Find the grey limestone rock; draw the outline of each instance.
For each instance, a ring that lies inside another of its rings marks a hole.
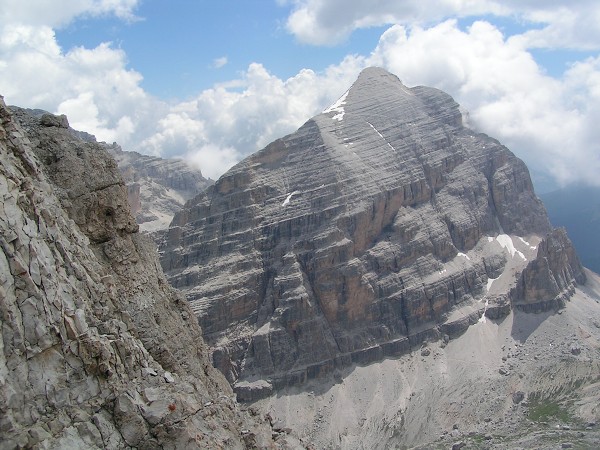
[[[424,341],[460,334],[483,315],[496,318],[508,313],[512,302],[538,304],[566,294],[577,279],[578,261],[554,253],[555,246],[569,247],[568,241],[554,234],[535,247],[551,230],[543,205],[535,195],[526,165],[497,141],[463,126],[458,104],[446,93],[427,87],[408,88],[382,68],[365,69],[354,84],[333,106],[308,121],[296,132],[275,141],[229,170],[208,190],[191,201],[174,218],[161,249],[161,262],[170,282],[185,293],[214,352],[214,361],[232,383],[268,379],[274,389],[324,375],[351,363],[365,364],[418,347]],[[518,280],[529,262],[528,274],[558,278],[556,290],[532,290]],[[543,267],[534,266],[539,251],[549,263]]]
[[[63,115],[57,116],[42,110],[21,108],[16,106],[10,106],[11,113],[27,133],[38,134],[40,125],[47,127],[67,128],[72,136],[71,141],[76,142],[82,141],[104,148],[116,163],[127,188],[127,198],[132,213],[141,230],[148,233],[156,240],[160,239],[161,232],[167,228],[175,213],[180,210],[185,203],[214,182],[202,176],[202,172],[180,159],[166,159],[123,150],[117,143],[97,142],[95,136],[88,133],[70,128],[67,117]],[[70,167],[68,162],[65,166]]]
[[[25,132],[0,100],[0,449],[24,448],[248,448],[240,430],[251,429],[257,447],[276,447],[268,421],[243,413],[232,399],[233,393],[222,375],[212,367],[195,318],[184,298],[169,286],[158,263],[156,248],[148,238],[140,234],[128,208],[126,189],[114,161],[99,144],[80,140],[63,127],[31,122]]]

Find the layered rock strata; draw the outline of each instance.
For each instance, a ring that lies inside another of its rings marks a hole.
[[[462,333],[471,323],[507,314],[512,305],[547,308],[567,297],[574,283],[584,281],[583,271],[564,233],[552,232],[542,203],[536,198],[526,165],[497,141],[463,126],[460,108],[448,94],[428,87],[407,88],[394,76],[379,68],[364,70],[354,85],[333,105],[304,124],[298,131],[274,142],[234,167],[175,216],[164,244],[161,261],[171,283],[185,293],[213,350],[214,364],[234,383],[240,399],[252,400],[282,386],[299,383],[353,363],[364,363],[403,353],[427,340]]]
[[[239,448],[274,447],[286,441],[273,442],[271,426],[259,417],[252,417],[239,410],[227,381],[210,363],[196,319],[183,297],[170,287],[161,271],[155,246],[141,234],[128,208],[126,189],[113,159],[97,143],[86,143],[69,132],[66,117],[45,116],[25,132],[13,119],[0,97],[0,395],[0,448]]]

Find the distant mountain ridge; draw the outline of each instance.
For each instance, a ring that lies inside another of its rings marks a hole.
[[[586,277],[564,231],[552,230],[543,206],[535,195],[526,166],[498,141],[464,127],[459,107],[449,95],[428,87],[409,88],[383,69],[369,67],[336,103],[304,124],[298,131],[278,140],[236,165],[200,196],[191,201],[175,217],[161,249],[163,267],[171,283],[185,292],[213,351],[214,362],[234,385],[240,399],[253,400],[282,388],[324,376],[354,363],[362,364],[405,353],[429,340],[458,335],[483,318],[502,318],[514,308],[535,312],[559,307]]]
[[[204,178],[201,171],[192,167],[182,159],[165,159],[122,150],[117,144],[106,146],[108,152],[115,158],[128,189],[128,196],[132,211],[142,231],[153,232],[160,232],[167,229],[174,215],[182,208],[185,203],[213,184],[213,180]]]

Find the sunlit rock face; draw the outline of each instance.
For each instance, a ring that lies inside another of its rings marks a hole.
[[[447,94],[429,87],[408,88],[384,69],[370,68],[363,71],[355,83],[336,103],[304,124],[298,131],[274,142],[229,170],[205,193],[195,198],[173,219],[160,259],[171,283],[184,291],[213,350],[213,361],[236,386],[239,398],[250,400],[285,385],[296,384],[352,363],[363,363],[403,353],[425,340],[460,333],[483,317],[497,317],[507,313],[513,305],[557,305],[576,281],[585,281],[580,264],[572,250],[552,263],[554,241],[571,248],[566,236],[544,238],[551,230],[543,205],[534,194],[529,174],[523,162],[497,141],[464,126],[458,104]],[[532,287],[530,278],[537,280],[537,273],[548,279],[562,278],[553,288]],[[546,263],[534,263],[542,240]]]
[[[71,449],[114,448],[275,448],[287,440],[273,441],[271,427],[264,419],[243,413],[237,406],[230,385],[212,366],[196,320],[183,296],[169,286],[159,265],[156,247],[148,237],[140,234],[128,207],[127,190],[113,159],[98,143],[85,141],[69,132],[67,117],[49,115],[16,119],[0,100],[0,448],[66,448]]]

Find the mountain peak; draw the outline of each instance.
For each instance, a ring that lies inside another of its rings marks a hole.
[[[353,85],[351,89],[359,89],[372,88],[373,86],[377,86],[379,90],[389,88],[395,89],[396,88],[406,88],[402,83],[400,79],[395,75],[380,67],[368,67],[362,70]]]
[[[339,122],[352,116],[358,120],[350,120],[349,127],[356,126],[357,121],[367,121],[372,124],[379,117],[393,117],[398,124],[411,123],[425,119],[428,115],[434,120],[439,120],[447,125],[462,126],[462,116],[459,109],[459,105],[447,94],[437,89],[421,86],[409,88],[402,83],[398,77],[379,67],[370,67],[363,70],[350,88],[332,105],[322,112],[332,119]]]
[[[161,260],[172,284],[184,290],[212,348],[214,362],[236,387],[239,398],[250,400],[286,385],[296,384],[346,366],[404,353],[425,340],[458,333],[482,317],[500,317],[513,307],[547,309],[564,300],[575,283],[585,279],[574,251],[557,252],[571,247],[564,233],[552,233],[544,208],[535,195],[526,166],[499,142],[463,127],[458,104],[444,92],[428,87],[407,88],[393,75],[380,68],[368,68],[336,103],[304,124],[299,130],[274,142],[228,171],[203,197],[198,197],[173,219]]]

